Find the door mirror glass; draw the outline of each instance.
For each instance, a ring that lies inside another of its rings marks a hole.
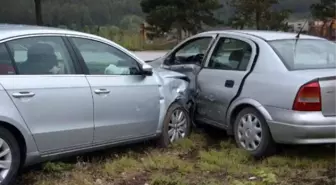
[[[142,67],[142,69],[143,75],[147,76],[151,76],[153,74],[153,70],[151,66],[147,64],[143,64]]]

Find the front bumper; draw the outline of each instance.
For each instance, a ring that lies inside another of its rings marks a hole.
[[[274,140],[278,143],[291,144],[315,144],[336,143],[336,117],[324,117],[321,112],[301,112],[278,108],[270,107],[266,107],[267,111],[271,114],[272,120],[267,120],[270,130]]]

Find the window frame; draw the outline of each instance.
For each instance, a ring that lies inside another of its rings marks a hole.
[[[239,36],[227,34],[220,34],[217,38],[207,57],[205,63],[203,67],[204,69],[217,70],[229,71],[244,72],[249,71],[252,66],[256,56],[258,55],[257,50],[257,44],[250,39],[242,36]],[[241,41],[246,43],[249,44],[252,50],[250,60],[249,58],[248,64],[245,70],[241,70],[237,69],[233,70],[225,69],[221,69],[213,68],[208,66],[210,62],[211,58],[214,53],[215,49],[216,49],[218,44],[221,39],[231,39]]]
[[[96,76],[141,76],[143,75],[142,64],[139,60],[131,55],[112,44],[108,42],[103,41],[102,39],[98,39],[93,37],[89,37],[80,35],[73,35],[69,34],[65,36],[67,37],[66,38],[71,45],[72,49],[74,52],[83,71],[85,75]],[[139,74],[122,75],[112,74],[90,74],[90,72],[86,63],[79,49],[76,45],[73,40],[75,38],[80,39],[84,39],[89,41],[96,42],[106,45],[115,49],[126,55],[135,61],[137,66],[138,66],[139,72]]]
[[[14,60],[13,59],[12,55],[8,46],[5,42],[0,42],[0,48],[2,45],[5,51],[6,52],[7,52],[8,57],[10,61],[10,63],[12,66],[14,70],[14,74],[1,74],[0,76],[9,75],[18,75],[18,69],[16,64]]]
[[[181,43],[172,50],[172,52],[170,52],[163,62],[163,65],[170,66],[183,65],[187,65],[185,64],[171,64],[171,60],[172,61],[175,59],[176,55],[176,53],[182,49],[184,47],[192,42],[196,41],[197,40],[208,38],[210,39],[209,46],[208,44],[207,50],[205,56],[209,51],[209,50],[213,44],[213,43],[215,39],[215,35],[204,35],[200,36],[195,36],[188,39]],[[189,63],[188,63],[189,65],[191,64]],[[196,65],[198,64],[193,64]]]
[[[15,70],[15,74],[11,74],[11,75],[30,76],[67,76],[71,75],[71,76],[75,75],[84,74],[83,73],[78,62],[78,60],[66,39],[64,38],[64,34],[48,33],[43,33],[39,34],[30,34],[11,37],[1,40],[0,39],[0,44],[4,44],[10,57],[13,66]],[[60,38],[65,46],[66,52],[68,52],[70,58],[74,69],[74,73],[64,74],[20,74],[18,70],[16,62],[10,48],[8,44],[9,42],[24,39],[32,38],[36,38],[37,37],[53,37]]]

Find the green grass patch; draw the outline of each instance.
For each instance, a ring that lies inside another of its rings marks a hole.
[[[74,166],[73,164],[69,164],[61,162],[48,162],[43,165],[43,171],[51,173],[62,172],[71,170],[75,167]]]
[[[183,173],[189,173],[193,171],[194,169],[194,164],[190,162],[181,159],[177,156],[173,154],[169,153],[159,153],[155,152],[150,154],[143,160],[143,164],[145,169],[151,171],[162,170],[166,171],[171,170],[175,170],[176,172]]]
[[[156,174],[152,175],[150,185],[188,185],[188,180],[186,179],[182,176],[174,174],[169,175],[165,175],[162,173],[154,173]]]
[[[310,185],[331,185],[335,184],[336,177],[335,158],[335,146],[327,147],[323,146],[297,147],[286,149],[281,153],[263,160],[255,160],[246,152],[236,147],[235,143],[231,139],[214,137],[205,133],[194,132],[188,139],[181,140],[170,147],[166,149],[157,149],[150,145],[149,146],[137,145],[114,150],[110,153],[107,151],[95,154],[90,161],[85,157],[81,157],[81,161],[76,164],[71,164],[60,162],[49,162],[44,164],[42,170],[32,171],[26,173],[18,179],[17,185],[58,185],[62,184],[77,185],[145,185],[145,184],[152,185],[297,185],[301,184]]]
[[[133,158],[125,156],[122,157],[118,159],[115,159],[105,163],[104,170],[104,171],[108,173],[108,174],[115,175],[119,174],[123,172],[134,172],[140,170],[141,170],[142,167],[140,162],[139,162]]]

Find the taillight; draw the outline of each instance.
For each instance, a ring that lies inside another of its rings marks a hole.
[[[320,86],[318,82],[314,81],[304,85],[300,88],[296,96],[293,106],[293,110],[300,111],[321,111],[321,97]]]

